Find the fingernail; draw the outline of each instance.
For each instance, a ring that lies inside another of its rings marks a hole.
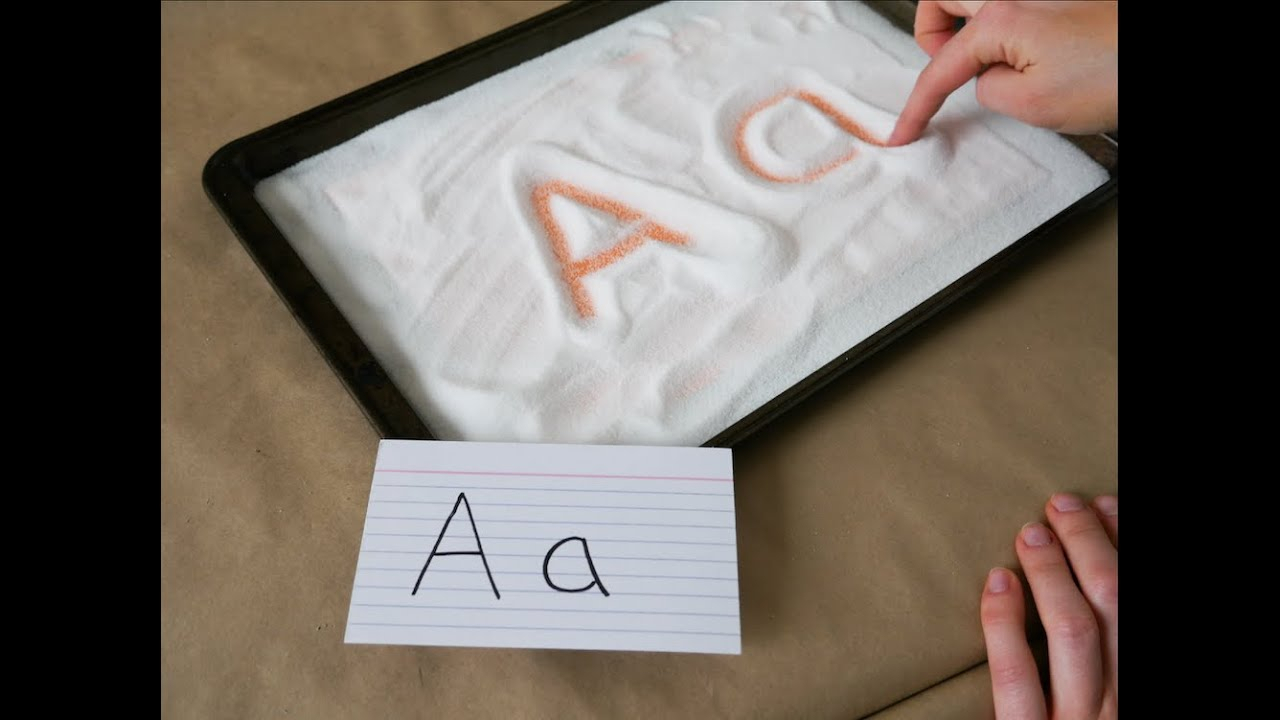
[[[1050,544],[1051,540],[1051,536],[1047,528],[1043,525],[1039,523],[1029,523],[1023,527],[1022,532],[1023,541],[1030,547],[1041,547]]]
[[[1105,515],[1110,516],[1118,516],[1118,499],[1113,496],[1101,496],[1094,499],[1094,504],[1097,509]]]
[[[1060,512],[1070,512],[1082,510],[1085,506],[1083,501],[1079,497],[1069,494],[1057,494],[1052,496],[1050,501],[1054,508]]]
[[[1010,585],[1007,572],[1002,568],[994,568],[989,573],[987,588],[990,593],[1001,593],[1008,590]]]

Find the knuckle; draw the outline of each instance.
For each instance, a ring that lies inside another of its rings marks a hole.
[[[919,41],[923,34],[927,34],[928,22],[924,20],[938,11],[934,8],[937,4],[936,0],[922,0],[918,4],[913,28],[914,36]]]
[[[1118,577],[1112,573],[1107,573],[1084,580],[1082,584],[1085,592],[1091,603],[1100,608],[1111,612],[1118,607]]]
[[[1098,629],[1097,620],[1090,611],[1074,611],[1066,613],[1056,618],[1046,626],[1046,632],[1051,639],[1065,643],[1071,647],[1085,647],[1096,642],[1098,635]]]
[[[1101,528],[1095,523],[1091,523],[1088,517],[1057,521],[1060,527],[1054,527],[1064,546],[1087,543],[1091,541],[1098,541],[1102,539]],[[1077,513],[1078,516],[1084,513]]]
[[[989,670],[991,674],[993,685],[1000,688],[1019,688],[1030,680],[1030,669],[1024,665],[1010,660],[999,658],[989,658]]]
[[[993,626],[1002,624],[1011,621],[1013,614],[1011,610],[1006,603],[995,601],[986,601],[981,604],[980,613],[981,621],[984,626]]]

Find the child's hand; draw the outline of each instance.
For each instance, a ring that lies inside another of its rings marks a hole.
[[[947,97],[970,79],[978,75],[977,100],[985,107],[1034,125],[1066,133],[1093,133],[1117,127],[1118,41],[1117,2],[1014,2],[920,1],[915,20],[915,39],[932,59],[920,75],[889,140],[890,147],[918,140]],[[958,17],[969,18],[958,33],[953,24]]]
[[[1022,528],[1014,544],[1047,637],[1051,697],[1046,698],[1028,642],[1025,623],[1026,610],[1019,580],[1011,571],[998,567],[990,572],[981,602],[981,620],[985,637],[997,719],[1003,720],[1047,718],[1116,718],[1117,710],[1118,583],[1117,579],[1118,501],[1113,495],[1096,498],[1090,506],[1074,495],[1056,494],[1045,507],[1051,530],[1040,523],[1030,523]]]

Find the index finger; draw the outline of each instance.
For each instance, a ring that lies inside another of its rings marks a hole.
[[[921,138],[930,119],[937,113],[948,96],[982,71],[986,64],[983,51],[981,29],[976,22],[968,24],[940,48],[928,65],[922,70],[887,143],[891,147],[907,144]]]

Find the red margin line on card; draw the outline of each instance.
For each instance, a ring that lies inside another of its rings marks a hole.
[[[556,478],[574,478],[640,480],[672,480],[732,482],[732,478],[685,476],[655,476],[549,473],[482,471],[418,470],[412,469],[387,469],[375,468],[374,473],[421,474],[444,475],[479,476],[502,476]]]

